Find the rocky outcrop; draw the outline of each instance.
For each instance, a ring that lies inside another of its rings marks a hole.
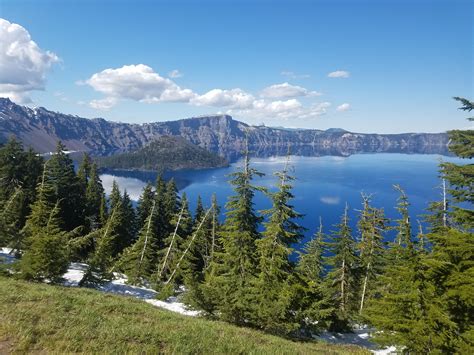
[[[392,134],[394,135],[353,133],[340,129],[321,130],[305,129],[301,130],[251,126],[233,119],[227,115],[218,115],[192,118],[166,122],[157,122],[142,124],[134,124],[114,122],[99,118],[89,119],[50,111],[44,108],[33,108],[17,105],[8,99],[0,98],[0,142],[6,140],[11,135],[17,136],[26,146],[30,146],[41,152],[48,152],[54,150],[57,141],[62,140],[69,150],[89,152],[94,155],[109,155],[119,152],[132,151],[145,146],[162,136],[180,136],[194,144],[233,159],[243,150],[247,136],[251,150],[262,156],[280,154],[286,154],[288,145],[294,154],[307,155],[348,155],[365,152],[447,153],[448,138],[445,133],[434,134],[420,133]]]

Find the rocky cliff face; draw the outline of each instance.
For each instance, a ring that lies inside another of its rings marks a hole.
[[[247,134],[251,150],[261,156],[285,154],[289,144],[293,154],[308,155],[348,155],[356,153],[369,152],[435,153],[446,154],[448,139],[445,133],[435,134],[413,133],[389,135],[353,133],[338,129],[323,130],[289,130],[281,128],[256,127],[234,120],[229,115],[221,115],[192,118],[174,121],[142,124],[132,124],[107,121],[101,118],[91,119],[49,111],[44,108],[33,109],[15,104],[8,99],[0,98],[0,142],[6,140],[11,135],[17,136],[26,146],[30,146],[40,152],[48,152],[54,150],[57,141],[61,140],[70,150],[87,151],[95,155],[108,155],[118,152],[131,151],[145,146],[160,136],[181,136],[192,143],[232,159],[243,150]]]

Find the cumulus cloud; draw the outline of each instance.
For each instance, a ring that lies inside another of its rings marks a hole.
[[[23,103],[30,101],[29,92],[36,90],[45,90],[46,75],[53,64],[59,61],[58,56],[52,52],[43,50],[32,40],[28,31],[23,27],[19,25],[0,18],[0,96],[5,97],[9,97],[16,102]]]
[[[242,90],[237,88],[237,89],[226,90],[218,89],[213,89],[202,95],[194,97],[191,101],[192,104],[199,106],[206,106],[223,107],[238,108],[243,109],[252,107],[255,99],[254,96]]]
[[[168,76],[171,78],[179,78],[183,77],[183,75],[179,70],[175,69],[168,73]]]
[[[89,106],[95,109],[102,110],[106,111],[111,109],[113,107],[118,103],[118,99],[114,97],[107,97],[103,99],[92,100],[89,104]]]
[[[261,97],[268,98],[287,98],[309,96],[317,96],[322,95],[315,91],[311,91],[303,87],[290,84],[287,82],[279,84],[275,84],[264,88],[260,94]]]
[[[280,74],[283,76],[293,79],[305,79],[310,77],[310,75],[308,74],[297,74],[291,71],[282,71]]]
[[[256,100],[251,108],[244,110],[231,110],[227,111],[228,114],[235,115],[240,117],[256,119],[277,119],[288,120],[297,118],[306,119],[313,119],[325,114],[330,104],[329,102],[316,103],[309,106],[304,106],[301,102],[296,99],[290,99],[288,100],[280,100],[274,101]]]
[[[195,94],[190,90],[181,88],[171,80],[167,78],[163,78],[150,67],[142,63],[137,65],[126,65],[120,68],[112,69],[106,69],[101,72],[93,74],[85,83],[89,85],[97,91],[106,95],[107,97],[101,100],[94,100],[95,102],[90,104],[99,107],[104,106],[97,102],[106,103],[105,107],[109,109],[120,99],[124,98],[146,103],[165,102],[188,102]]]
[[[351,109],[351,105],[348,103],[344,103],[342,104],[338,106],[337,106],[336,110],[340,112],[342,112],[347,111]]]
[[[330,78],[349,78],[350,76],[350,72],[342,70],[339,70],[331,72],[326,75]]]
[[[307,97],[320,95],[316,92],[308,90],[302,87],[285,83],[272,85],[264,89],[259,98],[239,88],[229,89],[213,89],[201,94],[196,93],[189,89],[180,87],[171,79],[162,77],[150,67],[143,64],[136,65],[126,65],[120,68],[106,69],[93,75],[87,80],[78,82],[79,85],[88,85],[105,96],[104,98],[92,100],[88,106],[100,110],[108,110],[115,106],[121,99],[128,99],[146,103],[181,102],[196,106],[204,106],[221,108],[225,112],[242,118],[265,119],[288,119],[299,118],[304,119],[315,118],[325,114],[330,103],[326,102],[304,105],[295,97]]]

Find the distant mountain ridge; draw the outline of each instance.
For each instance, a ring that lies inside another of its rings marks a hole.
[[[26,146],[30,146],[40,152],[53,151],[58,140],[62,140],[68,149],[76,151],[87,151],[94,155],[109,155],[119,152],[132,151],[143,147],[162,136],[179,136],[194,144],[229,158],[237,156],[243,150],[247,135],[251,150],[261,156],[285,154],[289,145],[293,154],[308,155],[349,155],[357,153],[386,152],[421,153],[447,153],[448,136],[444,133],[369,134],[353,133],[340,129],[330,129],[326,131],[315,129],[291,130],[261,126],[252,126],[236,120],[227,115],[204,116],[173,121],[137,124],[114,122],[100,118],[90,119],[50,111],[44,108],[30,108],[18,105],[5,98],[0,98],[0,142],[6,140],[11,135],[17,136]]]

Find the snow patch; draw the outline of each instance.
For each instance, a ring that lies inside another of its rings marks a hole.
[[[387,348],[379,349],[375,344],[370,341],[370,333],[374,331],[374,329],[362,328],[353,331],[353,333],[339,333],[323,332],[314,338],[324,341],[328,343],[345,345],[343,344],[351,344],[366,348],[370,350],[373,354],[378,355],[383,355],[396,354],[396,348],[393,346]]]
[[[0,248],[0,263],[10,264],[14,262],[15,260],[14,254],[11,252],[14,251],[10,248],[2,247],[4,248]]]

